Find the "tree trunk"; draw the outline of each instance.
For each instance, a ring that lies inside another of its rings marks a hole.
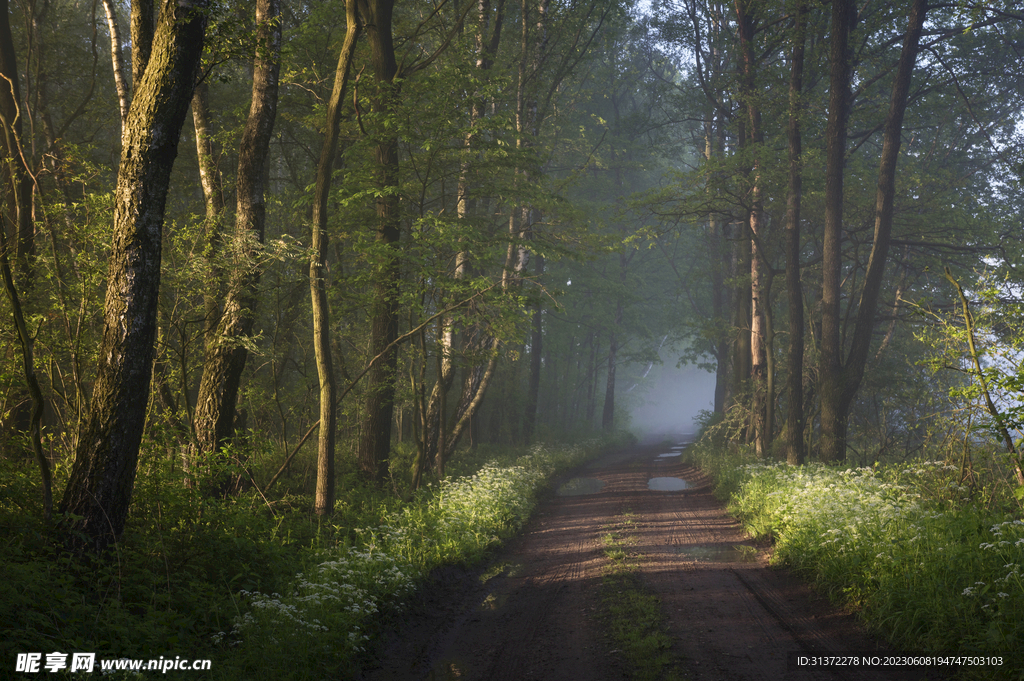
[[[261,267],[258,262],[264,239],[266,213],[265,196],[265,169],[276,112],[279,84],[281,29],[279,0],[257,0],[256,21],[259,47],[254,61],[252,99],[248,118],[240,141],[237,183],[236,223],[234,238],[235,261],[223,309],[214,337],[207,347],[194,418],[196,446],[192,459],[207,458],[207,463],[234,434],[237,395],[248,354],[246,343],[252,335]],[[208,492],[212,494],[227,493],[226,479],[218,474]]]
[[[122,44],[115,6],[113,0],[102,0],[106,16],[111,43],[111,57],[116,91],[118,96],[121,122],[123,129],[127,119],[131,96],[125,76],[124,62]]]
[[[712,313],[715,324],[713,351],[716,362],[715,377],[715,388],[713,402],[713,411],[717,414],[724,414],[729,394],[729,374],[730,370],[728,334],[724,330],[729,306],[728,301],[728,292],[725,287],[725,271],[727,267],[720,220],[715,216],[709,216],[708,231],[710,244],[711,258]]]
[[[122,534],[131,498],[151,376],[158,301],[163,215],[170,173],[177,151],[177,144],[198,72],[207,23],[206,0],[182,0],[164,5],[153,43],[152,55],[144,76],[137,82],[123,138],[114,209],[114,223],[99,363],[90,412],[59,511],[77,516],[67,528],[69,544],[100,551]]]
[[[602,430],[609,431],[613,428],[614,424],[615,394],[616,370],[617,354],[618,347],[616,335],[613,332],[609,334],[609,351],[607,361],[607,370],[604,405],[602,413]]]
[[[756,26],[752,4],[742,0],[738,0],[735,5],[741,56],[741,103],[747,117],[747,143],[753,150],[753,163],[749,173],[750,187],[750,202],[748,210],[748,220],[751,240],[750,281],[751,290],[750,333],[752,394],[751,404],[755,450],[760,457],[766,455],[769,449],[774,428],[771,422],[772,411],[768,404],[774,399],[769,390],[769,355],[771,351],[767,318],[770,314],[770,291],[771,266],[765,249],[767,234],[763,216],[761,147],[763,143],[760,102],[756,93],[756,60],[753,43]]]
[[[374,481],[382,480],[387,470],[390,445],[397,362],[397,348],[393,346],[398,330],[398,292],[401,275],[398,258],[398,243],[400,235],[400,214],[398,189],[399,173],[398,140],[392,133],[381,131],[375,150],[377,167],[376,182],[379,192],[376,202],[376,241],[381,246],[382,262],[376,264],[370,318],[370,357],[385,353],[383,360],[374,366],[368,375],[365,405],[358,452],[359,465],[362,473]],[[392,34],[392,20],[394,0],[361,0],[359,7],[370,50],[371,64],[379,92],[373,107],[383,118],[394,114],[398,102],[400,86],[395,80],[398,71]]]
[[[745,222],[732,224],[733,229],[728,238],[732,241],[731,278],[738,283],[733,286],[732,297],[733,302],[731,323],[732,329],[731,350],[730,399],[727,403],[727,410],[732,408],[747,391],[750,383],[751,363],[751,335],[750,331],[751,309],[751,289],[749,281],[749,274],[751,270],[751,242]]]
[[[591,350],[588,361],[588,367],[585,408],[585,422],[588,429],[593,428],[596,408],[597,366],[597,354],[598,338],[596,334],[591,334],[590,338]]]
[[[834,274],[836,299],[825,309],[835,309],[836,319],[823,319],[822,355],[825,356],[825,342],[829,335],[825,330],[826,320],[834,337],[830,340],[829,359],[830,376],[826,377],[822,371],[821,407],[822,411],[822,459],[833,461],[845,458],[848,414],[862,379],[869,352],[890,240],[895,198],[895,174],[901,142],[903,120],[909,96],[909,91],[927,8],[926,0],[914,0],[892,89],[889,109],[885,121],[876,195],[875,224],[871,253],[861,290],[849,355],[845,363],[839,363],[841,348],[838,339],[838,270]]]
[[[214,341],[220,320],[221,303],[223,299],[221,267],[218,263],[223,238],[222,227],[224,203],[221,172],[217,164],[212,138],[208,98],[208,85],[200,82],[196,87],[192,102],[193,120],[198,164],[204,197],[205,214],[204,231],[205,242],[203,252],[208,268],[207,280],[209,284],[204,293],[204,341],[208,346]]]
[[[609,350],[607,364],[607,371],[605,395],[602,416],[602,429],[606,431],[613,430],[614,424],[616,373],[618,344],[617,329],[622,319],[622,307],[621,302],[616,304],[615,327],[609,334]]]
[[[539,300],[533,305],[530,359],[530,369],[524,414],[524,444],[530,444],[535,432],[542,364],[543,336],[543,313]],[[544,258],[538,255],[535,259],[535,273],[538,277],[542,275],[544,268]]]
[[[849,38],[857,19],[856,3],[852,0],[833,0],[831,27],[829,105],[826,129],[825,224],[823,239],[822,282],[822,334],[819,364],[819,392],[821,404],[821,429],[820,458],[826,462],[845,459],[846,425],[845,410],[842,406],[844,391],[842,380],[842,349],[840,315],[842,254],[841,249],[843,226],[843,183],[848,120],[850,107],[851,57]]]
[[[805,461],[803,407],[803,363],[804,339],[803,297],[800,276],[800,217],[802,197],[802,149],[800,96],[802,91],[802,81],[804,57],[806,5],[801,3],[796,12],[791,60],[791,72],[789,94],[788,152],[789,156],[789,167],[786,220],[786,281],[789,317],[788,375],[787,379],[788,407],[786,430],[787,462],[791,465],[802,465]]]
[[[329,308],[327,296],[326,265],[328,239],[326,234],[328,198],[330,191],[334,161],[337,152],[341,115],[341,107],[350,73],[359,27],[355,0],[346,0],[346,33],[336,69],[334,84],[328,106],[324,140],[318,164],[313,205],[310,280],[314,333],[314,348],[320,388],[319,397],[320,422],[315,507],[316,513],[323,515],[332,513],[335,499],[334,460],[336,433],[336,379],[334,374],[330,338]]]

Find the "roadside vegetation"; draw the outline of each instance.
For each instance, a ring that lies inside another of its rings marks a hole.
[[[693,449],[694,463],[715,476],[717,493],[755,536],[770,538],[774,543],[773,563],[792,567],[840,602],[857,608],[867,625],[902,649],[932,653],[1003,657],[1003,668],[987,666],[985,673],[1001,678],[1023,678],[1024,662],[1019,655],[1024,639],[1024,523],[1010,485],[998,473],[1004,466],[988,469],[939,460],[924,460],[860,467],[828,466],[818,463],[795,466],[755,457],[749,449],[716,447],[705,443]]]
[[[211,500],[181,484],[181,475],[166,458],[144,458],[143,471],[124,540],[113,549],[109,558],[84,567],[55,548],[36,508],[38,482],[28,465],[3,461],[5,479],[13,481],[0,498],[0,526],[11,539],[0,548],[0,611],[5,612],[3,658],[12,662],[19,652],[94,651],[99,659],[172,657],[213,660],[209,678],[282,679],[350,678],[374,647],[374,635],[387,625],[413,591],[428,584],[431,571],[441,565],[474,563],[521,527],[532,511],[538,491],[557,473],[576,466],[605,448],[623,444],[625,435],[572,445],[535,445],[529,448],[480,447],[459,457],[454,475],[410,494],[401,474],[392,477],[393,490],[359,485],[354,469],[343,473],[345,502],[329,520],[312,515],[308,496],[288,495],[266,500],[254,489],[226,501]]]
[[[611,643],[610,649],[623,660],[630,678],[636,681],[675,681],[685,678],[677,666],[677,657],[672,650],[673,640],[667,629],[666,617],[662,611],[660,600],[646,588],[637,572],[643,556],[630,549],[634,542],[631,533],[634,521],[633,515],[625,509],[618,524],[608,528],[609,532],[602,537],[604,552],[610,562],[603,577],[601,593],[602,613],[607,633]]]

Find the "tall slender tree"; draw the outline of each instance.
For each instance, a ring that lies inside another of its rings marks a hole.
[[[786,235],[786,284],[789,319],[788,369],[787,381],[788,407],[786,427],[787,462],[792,465],[801,465],[805,462],[803,378],[804,335],[803,294],[800,273],[800,228],[803,172],[801,118],[802,114],[801,97],[803,86],[803,77],[807,5],[801,1],[794,14],[790,62],[788,129],[788,181],[785,225]]]
[[[252,97],[249,113],[239,146],[235,231],[233,239],[233,263],[227,293],[215,332],[211,334],[206,351],[194,418],[196,444],[193,456],[195,463],[214,454],[234,435],[238,391],[249,351],[247,343],[254,327],[261,267],[260,261],[266,222],[265,171],[272,132],[276,116],[279,84],[281,29],[279,0],[258,0],[256,10],[257,50],[254,59]],[[227,481],[219,478],[211,492],[225,493]]]
[[[393,128],[377,130],[375,151],[377,196],[375,233],[380,256],[374,276],[374,289],[370,317],[370,357],[384,354],[384,360],[374,365],[369,373],[358,454],[361,471],[372,480],[381,480],[385,473],[390,450],[398,350],[393,344],[398,335],[399,291],[400,276],[399,244],[401,221],[399,188],[399,153],[398,140]],[[377,89],[373,104],[374,111],[382,118],[393,116],[399,103],[400,87],[393,35],[394,0],[360,0],[359,8],[370,52],[370,63]]]
[[[313,317],[314,349],[319,381],[319,418],[317,478],[315,509],[318,514],[328,514],[333,511],[335,492],[334,458],[337,408],[336,401],[337,390],[331,349],[326,260],[328,256],[327,221],[328,203],[335,157],[337,153],[342,103],[350,75],[359,29],[359,24],[356,0],[346,0],[346,33],[336,68],[332,92],[328,105],[323,144],[317,166],[312,214],[312,230],[310,270],[310,285]]]
[[[861,383],[869,353],[891,236],[895,193],[895,175],[910,87],[927,9],[926,0],[914,0],[911,9],[891,92],[889,107],[884,123],[883,144],[877,180],[874,231],[870,256],[861,288],[850,350],[844,362],[840,333],[839,297],[840,291],[842,204],[842,160],[837,158],[839,141],[831,139],[833,134],[845,136],[845,120],[833,120],[833,111],[829,115],[829,181],[826,200],[827,216],[823,268],[822,348],[819,382],[821,405],[821,458],[830,462],[845,459],[849,411]],[[832,86],[849,90],[849,76],[833,63]],[[838,46],[833,42],[833,60]]]

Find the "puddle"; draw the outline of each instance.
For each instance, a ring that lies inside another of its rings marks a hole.
[[[681,456],[681,452],[672,452],[668,453],[664,453],[657,456],[657,459],[662,459],[675,458]]]
[[[672,551],[687,559],[702,562],[748,563],[757,561],[758,553],[756,548],[745,545],[722,546],[718,545],[709,546],[705,545],[692,545],[688,546],[673,547]]]
[[[556,492],[557,496],[574,496],[596,494],[600,492],[605,485],[605,481],[594,478],[572,478],[558,488]]]
[[[680,478],[672,477],[656,477],[648,480],[648,486],[651,491],[678,491],[688,489],[693,486],[688,482]]]

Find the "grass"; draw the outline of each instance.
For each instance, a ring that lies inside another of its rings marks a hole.
[[[700,448],[695,454],[697,464],[713,471],[720,488],[730,498],[729,507],[755,536],[772,538],[775,545],[774,562],[785,564],[806,575],[835,599],[857,607],[868,625],[902,649],[947,654],[1003,656],[1004,666],[973,671],[973,675],[1024,679],[1024,659],[1016,652],[1024,648],[1024,524],[1012,507],[988,507],[976,501],[977,492],[962,484],[958,466],[937,460],[866,468],[829,467],[817,463],[794,468],[781,463],[757,462]]]
[[[577,445],[535,446],[527,450],[489,450],[490,463],[458,463],[461,476],[436,483],[404,501],[390,491],[356,486],[353,477],[345,478],[336,513],[326,520],[310,513],[311,497],[287,492],[269,500],[252,491],[226,502],[204,499],[181,483],[181,476],[154,452],[142,456],[131,515],[123,540],[107,560],[79,563],[55,552],[40,511],[31,467],[0,459],[0,478],[8,483],[0,493],[0,528],[11,540],[0,547],[0,608],[8,634],[0,644],[4,664],[13,664],[18,652],[96,652],[98,659],[175,657],[213,660],[211,673],[165,673],[165,678],[252,679],[333,679],[354,677],[373,649],[376,635],[400,614],[405,600],[441,565],[475,563],[524,524],[548,479],[607,448],[625,444],[622,440],[596,440]]]
[[[673,640],[668,632],[666,618],[661,609],[660,600],[646,589],[637,573],[642,556],[630,551],[629,531],[634,522],[632,515],[627,510],[616,530],[603,536],[604,553],[610,561],[602,580],[601,598],[604,622],[611,641],[629,668],[630,678],[640,681],[676,681],[684,678],[677,666],[678,660],[672,649]]]

